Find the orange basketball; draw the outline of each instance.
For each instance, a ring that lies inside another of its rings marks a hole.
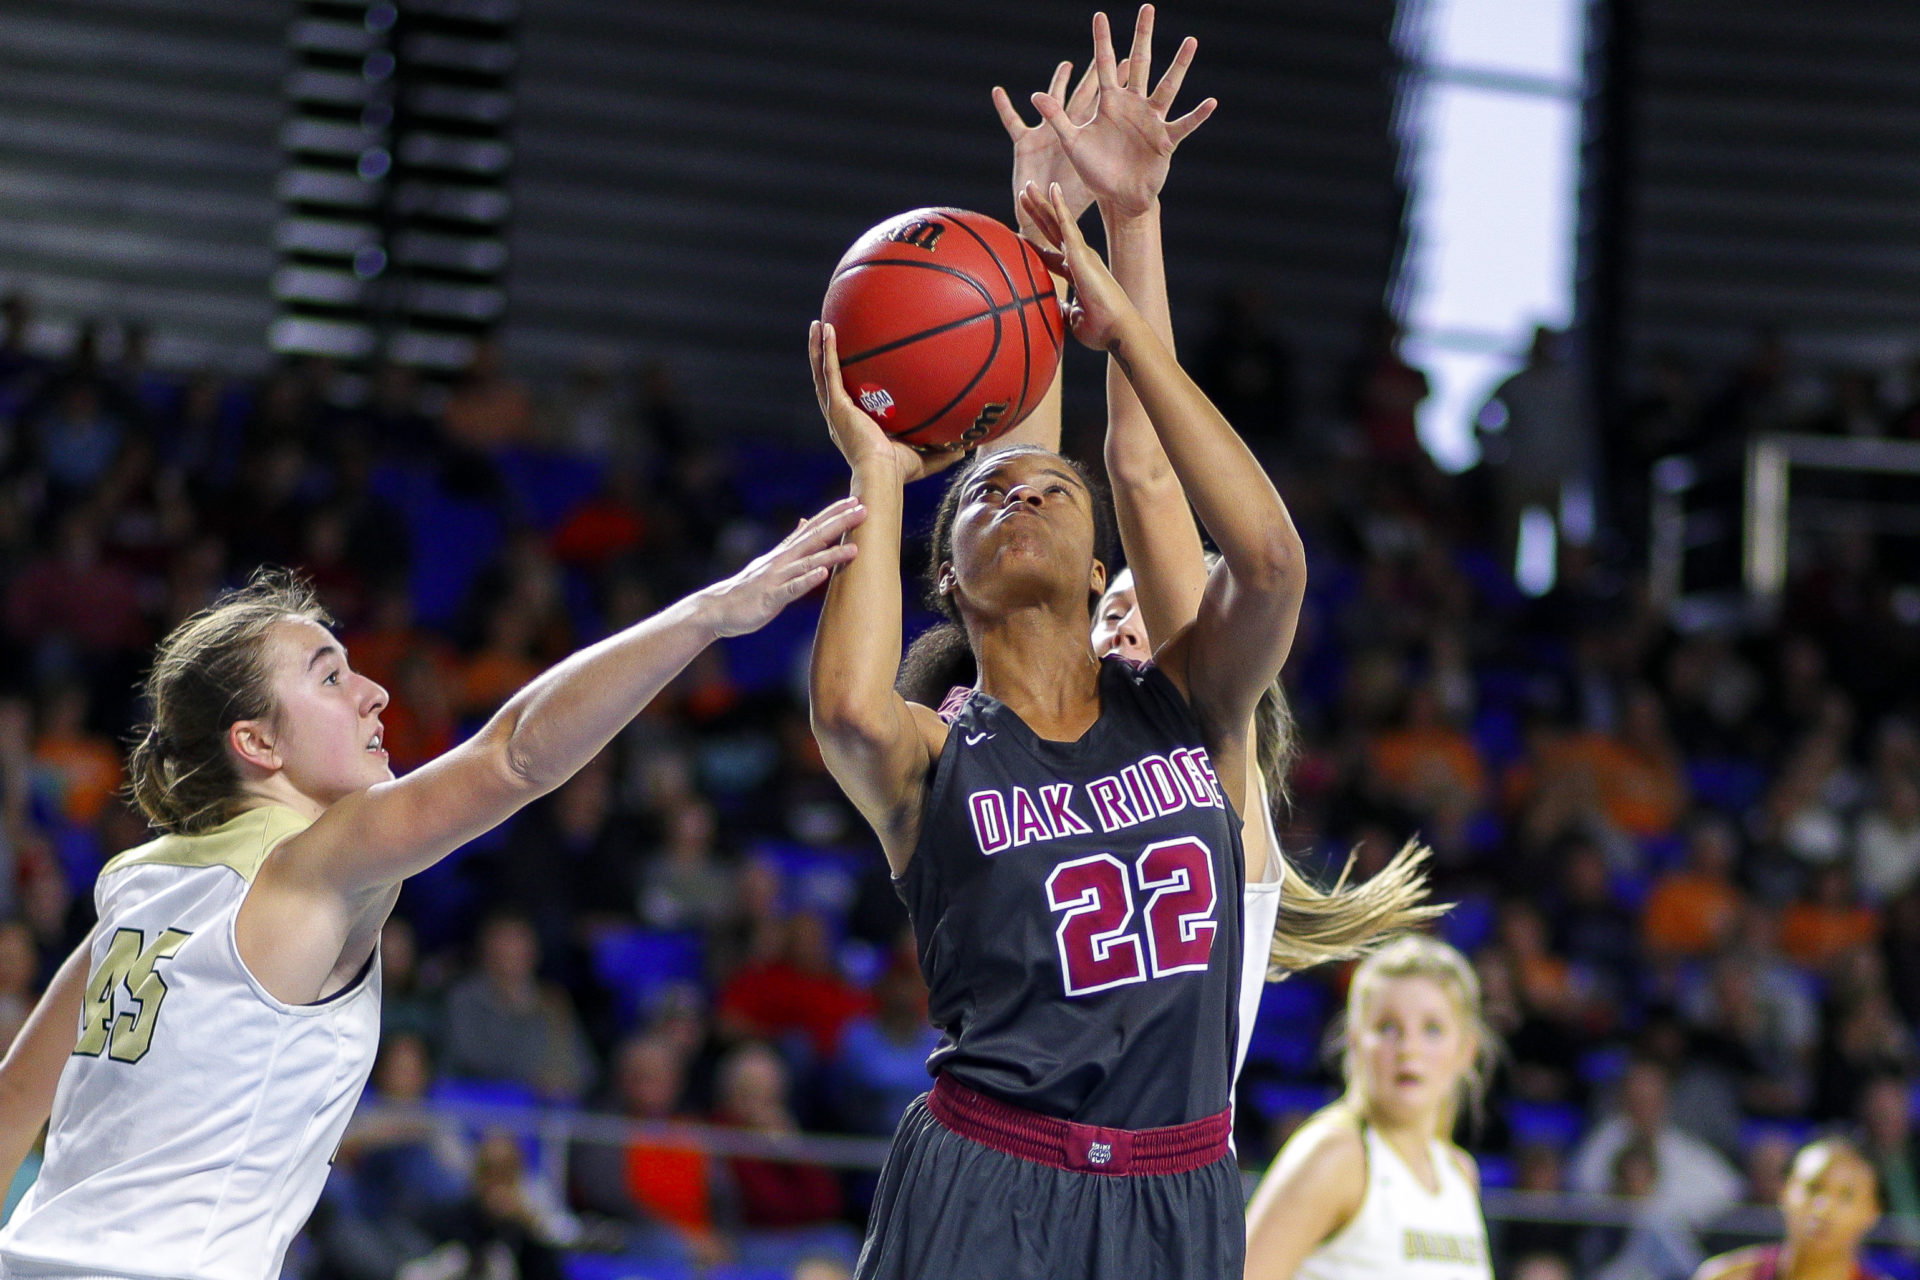
[[[892,436],[922,448],[967,448],[1010,429],[1033,410],[1057,372],[1065,332],[1063,316],[1050,275],[1034,248],[1001,222],[981,214],[949,208],[927,208],[900,214],[863,233],[837,265],[823,303],[822,318],[835,326],[843,378],[849,394]]]

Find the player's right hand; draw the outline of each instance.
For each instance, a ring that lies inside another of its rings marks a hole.
[[[867,510],[855,497],[841,499],[803,522],[783,541],[727,579],[700,593],[707,621],[716,636],[736,636],[760,629],[790,603],[824,584],[834,569],[855,559],[857,547],[841,538],[866,519]]]
[[[1037,249],[1051,272],[1066,276],[1074,290],[1073,301],[1065,307],[1067,321],[1076,339],[1095,350],[1113,351],[1127,325],[1143,323],[1138,310],[1097,252],[1088,243],[1070,214],[1061,189],[1056,183],[1045,196],[1031,185],[1021,193],[1022,206],[1035,227]]]
[[[1085,189],[1113,217],[1136,217],[1149,211],[1166,181],[1173,152],[1215,110],[1218,100],[1207,98],[1181,118],[1167,118],[1198,47],[1192,36],[1183,41],[1160,82],[1148,92],[1152,63],[1153,6],[1142,5],[1136,23],[1133,46],[1126,61],[1116,61],[1110,26],[1104,13],[1096,14],[1093,25],[1095,45],[1094,69],[1099,89],[1093,118],[1082,121],[1053,89],[1032,99]]]
[[[926,453],[889,437],[875,420],[858,406],[846,390],[837,355],[837,338],[833,325],[814,320],[809,331],[809,352],[817,401],[828,426],[831,439],[854,470],[877,461],[891,467],[903,485],[945,469],[964,455],[958,449]]]

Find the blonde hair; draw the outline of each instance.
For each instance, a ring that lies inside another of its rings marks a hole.
[[[1444,1140],[1452,1137],[1463,1103],[1477,1125],[1489,1077],[1499,1049],[1499,1041],[1484,1018],[1479,980],[1470,962],[1457,949],[1425,934],[1406,934],[1396,938],[1363,961],[1353,975],[1337,1041],[1345,1090],[1339,1104],[1364,1118],[1371,1110],[1363,1072],[1357,1068],[1352,1052],[1352,1037],[1364,1020],[1369,1002],[1381,982],[1392,979],[1425,978],[1435,983],[1447,995],[1461,1021],[1463,1032],[1474,1040],[1475,1053],[1436,1116],[1435,1135]]]
[[[161,642],[143,690],[152,721],[138,729],[127,760],[130,795],[152,826],[171,834],[199,835],[236,815],[241,798],[239,774],[226,748],[227,731],[236,721],[266,718],[274,709],[265,651],[267,637],[275,624],[288,619],[307,619],[326,626],[332,623],[306,578],[286,570],[261,568],[243,588],[224,593],[212,605],[184,620]]]
[[[1270,856],[1277,860],[1283,884],[1274,933],[1268,944],[1268,981],[1278,981],[1298,970],[1363,957],[1397,934],[1422,927],[1448,910],[1450,905],[1426,903],[1428,886],[1424,867],[1432,851],[1410,840],[1383,869],[1363,882],[1348,884],[1355,860],[1351,853],[1331,889],[1322,889],[1289,860],[1279,845],[1277,822],[1270,826]],[[1292,803],[1287,780],[1299,753],[1299,733],[1282,678],[1277,674],[1260,698],[1253,717],[1254,739],[1251,748],[1264,796],[1247,796],[1246,808],[1251,815],[1264,803],[1263,819],[1274,819]],[[1204,553],[1209,572],[1221,560],[1218,551]]]

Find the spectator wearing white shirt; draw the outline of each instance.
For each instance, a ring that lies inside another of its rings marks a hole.
[[[1604,1194],[1613,1188],[1615,1159],[1627,1144],[1638,1139],[1652,1145],[1658,1177],[1651,1198],[1686,1224],[1698,1225],[1737,1201],[1742,1186],[1738,1173],[1711,1146],[1674,1126],[1668,1115],[1669,1080],[1665,1068],[1650,1059],[1635,1058],[1624,1075],[1614,1111],[1590,1133],[1575,1152],[1569,1182],[1575,1191]]]
[[[1861,817],[1854,838],[1856,876],[1864,896],[1873,903],[1889,902],[1920,881],[1920,780],[1905,770],[1892,769],[1881,772],[1875,802]]]

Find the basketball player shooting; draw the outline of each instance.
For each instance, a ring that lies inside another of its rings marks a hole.
[[[1223,559],[1210,576],[1193,625],[1163,644],[1154,667],[1098,659],[1090,645],[1091,607],[1106,585],[1100,496],[1069,461],[1023,446],[971,459],[949,483],[934,530],[933,591],[976,655],[979,683],[943,715],[894,691],[902,635],[898,570],[903,486],[929,470],[924,457],[887,437],[844,391],[831,327],[811,333],[816,395],[869,518],[853,536],[861,555],[830,584],[809,678],[814,726],[832,773],[872,825],[909,904],[942,1048],[933,1056],[934,1088],[903,1117],[882,1179],[858,1273],[863,1277],[1215,1277],[1238,1274],[1244,1247],[1239,1177],[1228,1144],[1243,869],[1236,806],[1243,802],[1247,722],[1286,652],[1305,584],[1302,546],[1280,498],[1245,446],[1184,372],[1083,238],[1058,187],[1024,193],[1025,209],[1052,261],[1078,291],[1069,316],[1076,338],[1118,360]],[[1097,68],[1102,92],[1119,91],[1116,66]]]

